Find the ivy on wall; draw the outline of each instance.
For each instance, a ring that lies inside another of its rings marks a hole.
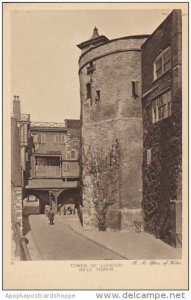
[[[176,200],[179,192],[179,198],[181,193],[182,163],[182,99],[181,90],[178,90],[176,94],[173,98],[172,112],[172,116],[156,123],[152,125],[148,107],[143,109],[144,121],[144,128],[148,129],[144,132],[144,143],[143,166],[143,199],[142,204],[145,217],[145,230],[170,243],[170,233],[171,235],[173,221],[170,209],[170,200]],[[152,154],[151,164],[147,166],[146,149],[151,148]]]
[[[109,206],[110,206],[117,202],[118,189],[119,181],[120,157],[120,152],[118,140],[116,140],[108,150],[104,150],[101,148],[94,149],[90,146],[87,151],[83,151],[83,163],[84,169],[86,176],[90,176],[92,187],[92,199],[96,212],[98,222],[98,226],[99,230],[106,230],[106,216]]]

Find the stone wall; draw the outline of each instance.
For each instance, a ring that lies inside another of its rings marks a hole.
[[[82,148],[88,149],[89,146],[95,152],[101,149],[105,152],[112,146],[116,139],[118,140],[120,149],[120,160],[119,183],[118,193],[115,205],[109,208],[107,222],[108,227],[116,229],[132,229],[136,220],[142,221],[142,212],[141,208],[142,194],[142,113],[140,93],[141,89],[141,56],[140,47],[146,37],[138,38],[135,37],[116,40],[111,41],[107,44],[96,47],[82,55],[80,59],[80,83],[82,126]],[[84,216],[84,221],[89,226],[96,226],[95,211],[92,202],[92,190],[90,177],[84,165],[83,156],[82,159],[82,168],[83,172],[82,176],[83,190]],[[86,84],[91,81],[92,91],[91,98],[86,100]],[[86,71],[90,61],[93,62],[94,69],[91,75]],[[132,82],[136,82],[138,87],[136,96],[132,91]],[[96,90],[100,90],[100,99],[97,100]],[[132,221],[126,221],[127,218]],[[117,221],[113,222],[114,218]]]
[[[17,221],[20,222],[21,226],[22,229],[22,200],[23,194],[22,187],[17,187],[13,186],[11,187],[12,197],[12,212],[13,212],[15,216]]]
[[[22,187],[11,186],[11,212],[12,216],[11,229],[11,252],[12,260],[20,260],[20,254],[18,246],[18,234],[16,230],[15,229],[15,222],[19,222],[21,226],[20,228],[22,233],[23,229],[23,225],[22,206],[22,196],[23,192],[22,191]]]
[[[93,60],[94,61],[100,59],[100,56],[106,56],[109,54],[117,52],[121,52],[133,50],[139,50],[143,42],[144,41],[148,38],[148,34],[144,36],[124,37],[122,38],[111,40],[105,44],[92,48],[81,55],[79,61],[80,70],[86,64]]]
[[[68,154],[71,154],[71,151],[75,151],[75,160],[79,160],[80,141],[80,129],[78,128],[68,128],[67,133],[66,152],[67,150],[66,160],[67,158],[71,159],[71,155]],[[64,157],[63,158],[64,160]]]

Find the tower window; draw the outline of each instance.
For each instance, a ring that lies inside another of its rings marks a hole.
[[[98,101],[100,101],[101,97],[101,95],[100,90],[96,90],[96,96],[95,100]]]
[[[89,75],[93,74],[94,70],[96,69],[95,66],[94,64],[93,66],[93,62],[94,61],[90,62],[89,66],[87,68],[87,75]]]
[[[91,84],[89,81],[86,85],[86,99],[90,99],[91,97]]]
[[[139,82],[135,81],[130,82],[132,83],[132,96],[137,97],[138,97],[138,83]]]

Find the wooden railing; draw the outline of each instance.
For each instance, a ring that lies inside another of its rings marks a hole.
[[[20,260],[25,261],[31,261],[31,259],[27,245],[29,241],[28,240],[25,236],[22,235],[21,228],[20,229],[21,225],[20,222],[16,220],[16,218],[13,214],[12,216],[12,223],[14,235],[14,240],[16,244],[16,251],[18,256],[20,256]]]

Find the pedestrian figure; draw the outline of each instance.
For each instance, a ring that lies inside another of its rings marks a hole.
[[[72,210],[70,206],[68,206],[68,210],[67,208],[68,212],[68,214],[72,214]]]
[[[48,224],[53,225],[54,225],[54,212],[52,210],[51,208],[48,214],[49,221],[50,223]]]

